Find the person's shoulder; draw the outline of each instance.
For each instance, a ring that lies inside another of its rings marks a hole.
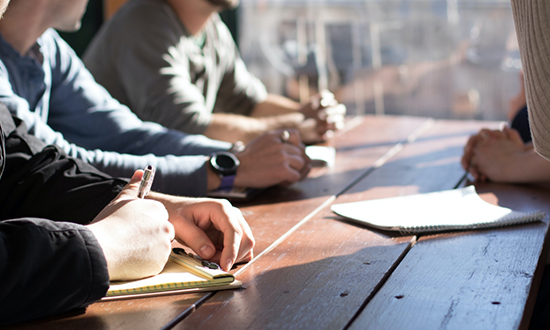
[[[158,22],[167,22],[167,20],[171,20],[173,15],[173,11],[166,1],[160,0],[134,0],[128,2],[123,6],[118,11],[110,20],[110,22],[120,28],[129,25],[151,26]]]
[[[53,55],[62,55],[66,54],[73,55],[74,51],[68,43],[59,35],[57,31],[52,28],[48,28],[37,40],[38,45],[39,44],[41,52],[46,54]]]
[[[56,30],[52,28],[48,28],[37,40],[38,44],[47,43],[58,43],[63,42],[63,40]]]
[[[226,24],[222,20],[218,14],[214,14],[211,18],[206,28],[215,38],[217,43],[218,43],[222,46],[230,46],[234,45],[234,41],[230,31]]]
[[[171,35],[173,31],[179,28],[175,14],[169,5],[164,0],[132,0],[127,3],[110,19],[103,26],[100,34],[102,39],[107,39],[108,41],[103,40],[112,47],[112,44],[125,45],[137,42],[153,42],[158,39],[164,39]]]

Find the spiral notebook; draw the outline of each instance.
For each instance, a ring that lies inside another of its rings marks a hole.
[[[161,273],[155,276],[138,280],[112,282],[109,288],[106,296],[103,300],[117,299],[135,297],[135,296],[167,294],[206,291],[214,291],[238,288],[242,286],[241,282],[235,279],[234,275],[221,270],[217,264],[206,261],[190,253],[186,253],[182,248],[174,248],[171,253],[168,261]]]
[[[474,185],[463,188],[437,192],[357,202],[331,205],[333,212],[350,220],[379,229],[389,231],[398,231],[402,234],[408,234],[431,233],[443,231],[466,230],[507,226],[531,222],[540,221],[545,217],[545,213],[540,211],[526,212],[514,211],[508,208],[490,204],[481,199],[477,194]]]

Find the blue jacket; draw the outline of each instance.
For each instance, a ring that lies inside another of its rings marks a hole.
[[[26,56],[22,56],[0,36],[0,101],[6,104],[12,114],[24,120],[31,133],[46,143],[58,145],[70,156],[84,160],[112,176],[130,177],[134,171],[150,164],[157,168],[153,190],[179,195],[206,196],[206,155],[230,148],[230,143],[211,140],[201,135],[188,135],[174,130],[170,130],[152,122],[143,122],[126,107],[111,97],[107,91],[95,81],[76,54],[59,36],[54,30],[50,29],[43,34]]]

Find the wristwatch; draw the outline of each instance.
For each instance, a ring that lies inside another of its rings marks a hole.
[[[240,161],[238,159],[233,153],[222,151],[213,154],[210,159],[210,163],[214,171],[217,172],[221,180],[221,183],[219,189],[223,190],[227,190],[232,189],[238,166],[240,165]]]

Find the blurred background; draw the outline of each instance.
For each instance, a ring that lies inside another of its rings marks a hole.
[[[282,94],[304,101],[321,89],[329,89],[346,105],[350,114],[381,114],[427,116],[442,119],[506,120],[510,100],[520,89],[519,74],[521,67],[509,0],[241,0],[240,6],[235,10],[222,13],[222,17],[232,32],[249,70],[262,80],[270,92]],[[91,0],[81,30],[77,33],[63,35],[80,55],[103,21],[117,7],[120,0]]]
[[[242,0],[239,15],[239,43],[242,55],[250,70],[262,80],[271,92],[282,93],[304,100],[319,89],[329,88],[352,113],[400,114],[441,118],[504,120],[508,111],[509,100],[519,89],[519,71],[521,67],[509,0]]]

